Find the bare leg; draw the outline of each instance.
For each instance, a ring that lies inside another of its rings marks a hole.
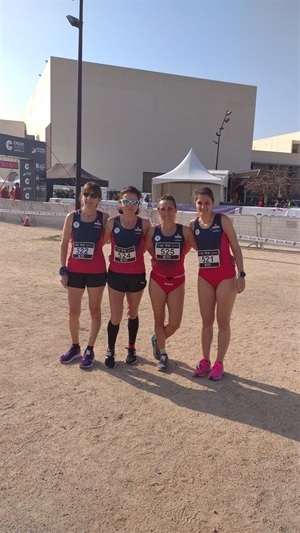
[[[161,348],[164,348],[166,339],[164,323],[165,321],[165,308],[167,301],[167,295],[152,278],[150,278],[149,285],[149,293],[151,301],[154,317],[154,329],[158,346]]]
[[[168,294],[165,293],[154,280],[150,278],[149,287],[149,292],[154,315],[154,327],[157,343],[160,348],[165,348],[166,340],[167,338],[171,337],[180,326],[182,318],[185,288],[184,284],[175,289]],[[165,326],[165,322],[166,312],[165,314],[166,304],[168,309],[168,322]]]
[[[90,319],[90,323],[88,343],[89,346],[94,346],[100,329],[101,323],[101,304],[104,290],[104,286],[99,287],[89,287],[87,288],[89,303]]]
[[[81,310],[81,302],[84,291],[84,289],[77,288],[71,287],[67,287],[68,295],[69,319],[69,327],[71,338],[73,344],[79,344],[79,334],[80,322],[79,322]]]
[[[216,297],[216,289],[204,279],[198,276],[198,296],[200,312],[202,321],[201,336],[202,354],[203,358],[209,361],[210,357],[210,352],[213,336],[213,327],[215,315]]]
[[[218,333],[218,346],[217,361],[223,362],[225,356],[230,342],[230,336],[231,332],[230,327],[230,319],[237,292],[236,287],[236,277],[228,280],[223,280],[218,286],[216,291],[217,301],[217,311]]]

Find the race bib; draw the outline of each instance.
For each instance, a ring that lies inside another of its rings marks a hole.
[[[158,242],[160,243],[155,243],[155,259],[160,260],[179,260],[180,258],[180,243],[174,242],[168,243]]]
[[[123,248],[115,245],[114,250],[114,260],[117,262],[132,262],[136,261],[136,250],[134,246],[127,248]]]
[[[215,250],[199,250],[198,253],[198,263],[200,268],[215,268],[220,266],[220,257],[219,250],[217,249]]]
[[[94,254],[95,244],[91,242],[75,242],[74,244],[72,257],[76,259],[83,259],[88,260],[93,259]]]

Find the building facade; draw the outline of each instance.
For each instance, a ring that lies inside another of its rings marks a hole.
[[[130,183],[147,192],[151,184],[151,177],[164,173],[175,167],[192,148],[206,168],[215,168],[216,154],[216,133],[227,109],[231,111],[230,122],[223,131],[219,149],[219,168],[241,170],[250,169],[256,98],[256,87],[132,69],[91,63],[83,62],[82,111],[82,166],[91,173],[109,181],[110,189],[118,189]],[[52,57],[47,63],[23,116],[27,133],[47,143],[47,169],[57,162],[67,163],[74,162],[76,158],[77,106],[77,61]]]

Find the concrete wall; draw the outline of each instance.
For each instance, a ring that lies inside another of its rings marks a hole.
[[[253,150],[259,150],[273,152],[281,152],[292,153],[292,141],[300,142],[300,131],[291,133],[260,139],[253,140],[252,146]]]
[[[179,164],[191,148],[206,168],[214,168],[216,157],[216,134],[227,109],[232,111],[229,122],[222,133],[218,167],[237,171],[250,168],[256,97],[256,88],[251,86],[185,77],[83,62],[82,141],[82,166],[91,173],[108,180],[110,188],[118,189],[130,183],[142,189],[143,172],[165,173]],[[52,149],[51,166],[59,160],[66,163],[74,162],[76,158],[77,90],[77,61],[58,58],[51,58],[40,80],[25,114],[28,133],[38,135],[40,140],[45,140],[45,129],[51,120],[51,145]]]

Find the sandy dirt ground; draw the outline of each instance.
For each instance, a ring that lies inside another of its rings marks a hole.
[[[300,294],[299,253],[286,250],[265,250],[244,246],[246,291],[237,297],[232,319],[232,340],[225,362],[226,376],[218,382],[192,377],[192,370],[200,355],[200,323],[196,290],[197,264],[195,251],[186,258],[187,275],[185,311],[181,329],[168,341],[168,351],[171,358],[170,369],[165,375],[157,372],[149,340],[153,326],[152,313],[147,289],[140,308],[140,327],[137,344],[139,364],[131,368],[124,363],[127,338],[127,323],[124,315],[117,344],[118,365],[111,371],[105,369],[106,327],[109,316],[107,290],[103,302],[103,323],[95,348],[97,362],[91,371],[81,371],[76,363],[62,366],[57,359],[69,346],[66,294],[58,279],[60,231],[47,228],[28,227],[0,222],[1,248],[1,404],[0,533],[298,533],[300,529],[299,436],[300,391],[299,338]],[[81,345],[86,346],[88,327],[87,300],[84,296],[81,327]],[[147,256],[147,272],[151,266]]]

